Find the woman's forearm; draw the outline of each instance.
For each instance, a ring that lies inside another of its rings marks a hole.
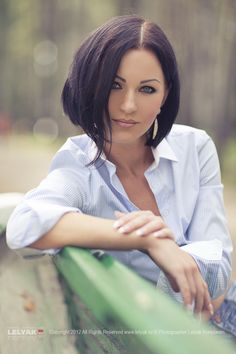
[[[150,236],[146,237],[141,237],[137,235],[134,232],[127,235],[122,234],[113,228],[114,221],[112,220],[100,218],[78,213],[71,212],[64,215],[51,230],[35,242],[30,245],[31,247],[39,249],[60,248],[71,245],[86,248],[118,249],[123,250],[134,249],[147,250],[150,246],[150,244],[157,241],[154,237]]]
[[[113,227],[115,221],[72,212],[69,212],[62,217],[51,230],[37,241],[29,246],[40,249],[61,248],[65,246],[78,246],[84,248],[95,248],[124,250],[137,249],[146,251],[155,263],[168,275],[168,279],[171,281],[172,287],[175,286],[176,290],[181,292],[185,305],[191,305],[195,302],[195,312],[199,313],[205,310],[213,315],[213,309],[207,286],[202,278],[195,262],[190,255],[185,254],[185,252],[180,250],[172,239],[166,239],[156,238],[153,233],[143,236],[137,235],[136,231],[126,234],[122,234]],[[194,288],[191,282],[188,281],[189,277],[195,284]]]

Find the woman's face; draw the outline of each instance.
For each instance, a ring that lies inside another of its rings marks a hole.
[[[145,49],[132,49],[125,54],[122,59],[114,82],[110,94],[108,104],[108,109],[112,125],[112,143],[132,143],[138,140],[146,142],[146,133],[153,123],[156,117],[160,112],[162,106],[167,96],[167,92],[164,75],[160,64],[157,58],[152,51]]]

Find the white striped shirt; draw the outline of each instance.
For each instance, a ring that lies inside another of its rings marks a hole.
[[[231,274],[231,259],[232,245],[227,226],[224,208],[223,194],[218,157],[213,141],[203,130],[181,125],[173,125],[172,130],[162,142],[153,150],[154,162],[145,172],[145,176],[154,195],[161,215],[173,233],[177,244],[181,246],[187,245],[184,249],[193,256],[197,263],[203,277],[208,285],[210,294],[214,299],[225,291]],[[22,249],[37,240],[51,229],[66,212],[75,211],[102,218],[115,219],[114,211],[131,212],[139,209],[129,199],[116,173],[116,166],[102,155],[95,165],[86,166],[96,154],[96,146],[86,134],[69,138],[56,154],[52,162],[48,176],[41,182],[39,186],[26,194],[23,200],[17,207],[11,216],[7,228],[7,241],[10,248],[15,249]],[[107,250],[105,251],[131,268],[143,277],[153,282],[174,295],[164,275],[153,261],[145,254],[138,250],[123,251]],[[55,254],[59,249],[52,249],[36,252]]]

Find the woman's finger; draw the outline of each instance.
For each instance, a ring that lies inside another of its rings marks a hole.
[[[196,284],[196,290],[195,301],[194,312],[197,314],[201,313],[203,309],[204,305],[204,300],[205,290],[200,282],[198,282],[198,284]],[[195,283],[197,283],[197,282],[195,279]]]
[[[192,273],[191,273],[187,275],[188,281],[190,287],[191,293],[191,303],[195,303],[196,300],[195,300],[197,292],[197,287],[195,281],[195,280]]]
[[[184,303],[184,304],[188,309],[192,307],[192,296],[190,286],[187,278],[184,273],[183,274],[182,272],[178,274],[175,279],[178,286],[180,290]]]
[[[131,221],[137,219],[135,218],[144,217],[149,218],[154,217],[154,214],[152,212],[148,211],[136,211],[138,212],[133,212],[125,214],[125,215],[120,217],[119,219],[114,222],[113,226],[115,229],[119,229],[121,227],[125,225]]]
[[[199,271],[196,275],[195,279],[195,283],[197,288],[197,294],[196,299],[194,312],[198,314],[199,313],[203,312],[204,310],[208,310],[211,314],[213,311],[213,307],[211,301],[210,295],[208,289],[208,287],[206,283],[203,279]]]
[[[136,235],[142,236],[153,233],[160,230],[161,229],[165,227],[166,227],[163,220],[159,217],[153,216],[155,217],[151,218],[149,222],[145,223],[142,227],[138,228],[136,232],[138,234]]]
[[[132,220],[135,216],[136,215],[133,211],[132,213],[124,213],[124,215],[120,215],[118,220],[116,220],[113,224],[113,228],[117,229],[123,225],[130,220]],[[115,213],[117,213],[116,211]]]
[[[128,221],[119,228],[118,227],[118,232],[123,233],[128,233],[136,231],[141,229],[145,226],[151,222],[154,216],[152,215],[146,214],[143,214],[136,216],[132,219]],[[141,232],[137,234],[140,236],[142,236]]]
[[[209,292],[207,284],[204,281],[205,290],[206,288],[204,299],[204,304],[203,311],[208,311],[208,314],[209,312],[212,317],[214,314],[214,309],[211,298]]]
[[[174,236],[171,230],[172,229],[170,229],[166,227],[163,228],[158,231],[155,231],[153,234],[154,237],[159,238],[168,238],[174,240],[175,240]]]

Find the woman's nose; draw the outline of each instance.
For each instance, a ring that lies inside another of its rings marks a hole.
[[[133,93],[127,93],[124,98],[121,104],[121,110],[126,113],[129,114],[134,112],[138,109],[137,108],[134,95]]]

